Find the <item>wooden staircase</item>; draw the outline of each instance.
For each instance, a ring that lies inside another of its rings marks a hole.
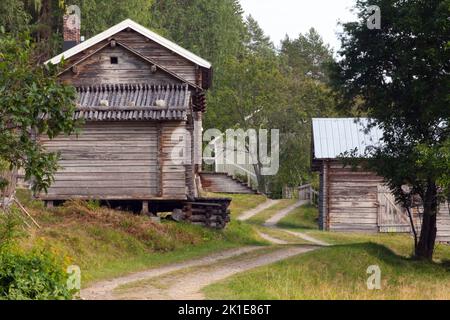
[[[202,172],[200,175],[203,190],[207,192],[221,193],[236,194],[257,194],[258,192],[250,187],[246,184],[234,178],[226,173],[222,173]]]

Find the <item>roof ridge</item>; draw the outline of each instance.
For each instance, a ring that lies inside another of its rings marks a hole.
[[[46,63],[59,64],[63,58],[67,59],[106,39],[107,39],[117,33],[129,28],[135,31],[179,55],[199,66],[209,69],[211,68],[211,63],[190,51],[167,39],[130,19],[127,19],[96,35],[68,50],[67,50],[45,62]]]

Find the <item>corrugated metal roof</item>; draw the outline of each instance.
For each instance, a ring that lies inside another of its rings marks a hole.
[[[378,145],[383,136],[382,130],[377,127],[372,128],[369,132],[364,132],[370,120],[366,118],[312,118],[313,131],[314,155],[314,159],[333,159],[337,158],[345,152],[350,152],[357,148],[357,155],[363,156],[367,147]]]
[[[181,56],[202,67],[209,69],[211,68],[211,63],[165,38],[153,32],[130,19],[126,19],[118,24],[95,36],[62,53],[47,61],[46,63],[58,64],[62,58],[67,59],[110,37],[119,32],[129,28],[137,32],[176,53]]]

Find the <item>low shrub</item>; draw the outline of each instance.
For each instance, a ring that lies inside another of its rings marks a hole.
[[[15,300],[57,300],[72,299],[75,292],[69,290],[67,285],[68,275],[65,271],[64,264],[53,254],[44,250],[36,250],[29,252],[25,252],[8,248],[4,248],[0,253],[0,299]]]
[[[69,289],[67,285],[68,275],[65,271],[68,262],[64,260],[63,256],[47,248],[40,248],[27,251],[19,248],[16,244],[16,240],[21,237],[19,220],[11,214],[0,213],[0,229],[1,233],[0,242],[0,300],[54,300],[71,299],[76,292]]]

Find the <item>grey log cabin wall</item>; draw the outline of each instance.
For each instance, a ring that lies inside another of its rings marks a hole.
[[[313,128],[311,149],[313,170],[320,172],[319,217],[319,228],[323,230],[349,232],[411,232],[411,226],[404,208],[397,204],[394,197],[381,178],[373,172],[347,167],[339,159],[345,152],[357,150],[359,157],[364,157],[365,148],[375,145],[380,142],[383,135],[382,129],[373,126],[369,131],[366,130],[370,121],[364,118],[318,118],[312,120]],[[450,217],[447,204],[442,204],[437,220],[437,240],[441,242],[450,242]],[[420,215],[415,215],[415,227],[421,226]]]
[[[91,199],[108,200],[185,200],[198,196],[196,178],[199,169],[193,162],[194,155],[201,151],[201,113],[205,111],[205,91],[209,86],[211,70],[194,62],[202,59],[188,53],[187,58],[169,49],[173,44],[165,47],[131,28],[127,28],[94,43],[68,58],[60,74],[60,80],[77,88],[77,109],[73,118],[85,120],[79,135],[61,136],[51,140],[44,136],[38,138],[47,150],[61,153],[60,169],[47,193],[36,195],[43,200]]]
[[[328,218],[327,211],[327,201],[328,203],[327,192],[325,186],[327,186],[328,170],[328,162],[323,162],[322,167],[320,171],[319,178],[320,182],[319,203],[319,229],[322,230],[326,230],[328,229],[327,216]]]
[[[94,85],[100,83],[106,84],[135,83],[146,83],[151,82],[157,84],[181,83],[181,81],[158,69],[152,70],[152,65],[148,62],[119,46],[113,48],[109,46],[90,57],[83,62],[77,65],[75,69],[68,70],[59,77],[64,81],[69,82],[74,85]],[[117,59],[117,64],[111,63],[111,59]]]
[[[402,217],[397,217],[396,221],[390,226],[381,224],[380,217],[382,211],[380,207],[379,190],[380,186],[384,186],[383,179],[372,172],[360,170],[355,170],[349,167],[344,168],[344,165],[338,161],[321,161],[320,178],[319,211],[319,226],[322,230],[340,232],[368,232],[372,233],[381,232],[393,233],[398,232],[410,232],[409,222],[404,211]],[[437,241],[450,243],[450,215],[447,203],[441,205],[437,220]],[[419,231],[421,221],[420,216],[415,216],[415,226]],[[399,220],[403,220],[403,224],[399,224]]]
[[[343,168],[343,164],[335,161],[324,161],[322,165],[322,173],[323,179],[320,188],[321,193],[320,197],[324,199],[323,209],[323,228],[330,231],[376,232],[378,232],[377,216],[378,214],[377,191],[378,185],[382,183],[382,179],[374,174],[369,172],[361,171],[354,171],[350,168]]]
[[[42,195],[43,198],[56,199],[74,198],[135,199],[158,197],[157,143],[157,132],[155,123],[141,122],[118,122],[111,123],[103,122],[87,123],[79,136],[60,136],[53,140],[42,138],[41,142],[48,151],[56,151],[61,152],[61,160],[58,164],[62,167],[55,176],[55,181],[49,190],[47,195]]]

